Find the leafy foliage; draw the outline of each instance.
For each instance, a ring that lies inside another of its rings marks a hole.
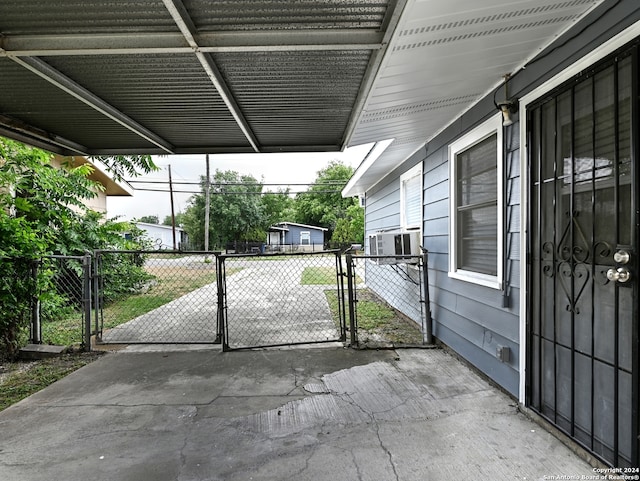
[[[306,193],[298,194],[295,200],[296,221],[300,223],[328,228],[332,242],[362,242],[364,234],[364,217],[363,210],[358,204],[356,199],[350,198],[343,198],[339,190],[346,184],[353,174],[353,169],[338,161],[332,161],[326,168],[319,171],[315,183]],[[362,229],[359,228],[361,217]],[[338,238],[334,235],[337,230]]]
[[[137,222],[152,224],[159,224],[159,219],[157,215],[146,215],[148,216],[143,216],[136,220],[139,221]]]
[[[57,315],[76,301],[62,286],[68,285],[70,278],[56,279],[56,273],[50,262],[42,261],[43,257],[54,254],[67,255],[80,255],[95,249],[123,247],[135,245],[123,238],[123,233],[130,230],[128,223],[104,220],[100,214],[87,210],[85,201],[95,196],[101,186],[86,177],[93,171],[89,164],[59,169],[52,167],[50,153],[0,137],[0,280],[0,357],[13,357],[24,340],[24,333],[36,300],[41,303],[44,318]],[[119,272],[125,282],[135,282],[140,266],[129,263],[126,272]],[[77,265],[71,267],[69,277],[79,276],[81,267]],[[118,164],[114,159],[112,165]]]
[[[125,176],[132,177],[136,177],[141,173],[148,173],[160,170],[149,155],[118,155],[114,156],[91,156],[90,159],[99,161],[104,164],[116,180],[123,180]]]
[[[336,223],[336,226],[331,239],[333,243],[340,244],[358,243],[363,244],[364,238],[364,209],[356,204],[354,204],[347,207],[345,217],[339,218]]]
[[[252,175],[242,175],[234,171],[216,171],[212,181],[210,212],[210,245],[221,247],[232,241],[265,241],[268,227],[279,222],[290,221],[327,228],[333,236],[332,241],[343,244],[352,243],[362,243],[364,235],[364,211],[353,198],[342,198],[340,191],[353,174],[353,169],[338,161],[333,161],[324,169],[318,172],[313,186],[305,193],[299,194],[293,199],[288,189],[275,192],[264,192],[261,185]],[[205,183],[203,177],[201,185],[202,192],[193,196],[185,213],[177,215],[176,223],[181,224],[188,234],[193,248],[201,249],[204,244]],[[166,218],[164,223],[170,226],[170,218]]]
[[[289,193],[289,189],[280,189],[276,192],[265,192],[261,199],[265,216],[264,221],[264,226],[265,230],[270,226],[283,221],[289,221],[295,218],[295,202]]]
[[[235,240],[250,240],[264,237],[264,208],[260,196],[263,186],[252,175],[241,175],[234,171],[221,171],[216,169],[212,182],[210,194],[210,230],[209,235],[210,245],[220,247]],[[190,199],[190,204],[184,215],[184,227],[189,235],[192,245],[199,248],[204,248],[205,189],[205,179],[202,178],[202,193],[196,194]]]

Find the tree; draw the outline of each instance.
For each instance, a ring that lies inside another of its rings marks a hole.
[[[358,211],[354,209],[348,210],[352,206],[359,208],[356,199],[342,197],[340,191],[353,174],[353,169],[339,161],[334,160],[325,168],[317,172],[317,176],[313,186],[307,192],[297,195],[295,204],[296,216],[296,221],[305,224],[320,226],[329,229],[329,236],[333,240],[333,234],[338,226],[338,222],[342,219],[341,224],[345,222],[351,222],[350,215],[355,215]],[[344,227],[340,228],[344,232]]]
[[[50,165],[52,154],[0,137],[0,355],[13,357],[22,343],[34,300],[41,301],[43,316],[56,316],[55,308],[66,302],[55,289],[52,272],[43,261],[43,256],[52,254],[81,255],[88,250],[100,248],[133,247],[121,244],[125,241],[122,233],[129,225],[106,221],[85,207],[85,201],[95,196],[101,185],[91,181],[87,177],[94,169],[88,164],[57,169]],[[120,158],[124,163],[123,172],[135,168],[150,169],[154,166],[149,156],[135,156],[135,160],[127,157],[111,158],[111,167],[117,166]],[[131,274],[141,267],[128,264],[121,277],[128,282],[137,277]]]
[[[140,172],[147,173],[160,170],[153,161],[151,155],[116,155],[114,156],[90,156],[89,158],[102,162],[112,175],[115,180],[122,180],[125,176],[136,177],[140,175]]]
[[[159,219],[157,215],[146,215],[148,216],[143,216],[136,220],[139,221],[137,222],[152,224],[159,224]]]
[[[357,204],[353,204],[347,208],[345,217],[338,219],[333,235],[331,239],[333,243],[342,244],[356,243],[364,245],[364,209]]]
[[[221,247],[230,242],[238,240],[254,240],[264,238],[264,214],[263,207],[260,197],[263,186],[252,175],[242,175],[234,171],[221,171],[217,168],[211,185],[210,208],[210,228],[209,237],[212,245]],[[205,178],[201,179],[202,192],[191,197],[189,204],[184,214],[183,226],[188,235],[193,246],[204,247]]]
[[[262,201],[263,209],[265,215],[264,224],[265,229],[274,224],[285,221],[291,221],[296,218],[295,205],[294,200],[289,193],[289,189],[280,189],[276,192],[267,192],[263,193],[261,200]]]
[[[181,212],[179,212],[175,214],[175,222],[176,226],[180,226],[184,224],[184,220],[185,214]],[[172,219],[171,215],[167,215],[164,219],[162,225],[168,226],[172,226]]]

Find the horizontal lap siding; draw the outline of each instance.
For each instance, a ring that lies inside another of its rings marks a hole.
[[[456,139],[451,137],[425,159],[425,221],[424,225],[425,245],[429,251],[430,289],[435,336],[470,362],[515,396],[518,394],[519,364],[519,300],[520,192],[520,179],[518,137],[518,123],[505,131],[507,137],[504,174],[506,184],[505,211],[506,273],[505,282],[507,286],[508,302],[506,308],[502,291],[455,279],[449,277],[449,172],[448,145]],[[500,346],[510,347],[511,360],[507,363],[501,363],[496,357],[496,349]],[[457,135],[462,135],[466,130],[460,130]],[[467,125],[467,130],[476,125]]]
[[[507,131],[511,136],[507,145],[505,173],[507,188],[505,230],[508,307],[503,307],[504,301],[502,291],[450,278],[448,274],[449,254],[449,178],[448,145],[454,138],[442,143],[440,147],[427,155],[425,149],[398,168],[367,193],[366,224],[367,237],[377,231],[393,229],[400,227],[400,176],[415,164],[423,163],[423,243],[429,252],[429,284],[435,336],[515,396],[518,392],[519,346],[520,178],[517,123]],[[398,282],[405,282],[402,288],[411,301],[403,295],[402,304],[414,307],[399,309],[419,322],[419,294],[410,282],[395,280],[394,287],[395,297]],[[496,359],[496,349],[500,346],[510,347],[511,359],[507,364]],[[387,300],[392,297],[391,288],[377,288],[377,293]]]
[[[506,184],[505,232],[505,296],[499,291],[448,277],[449,249],[449,175],[448,146],[458,138],[496,113],[493,95],[487,95],[447,127],[414,157],[386,177],[367,194],[367,232],[399,227],[399,176],[416,163],[422,162],[424,178],[423,207],[423,244],[429,251],[429,283],[435,335],[442,341],[514,395],[518,394],[518,372],[520,363],[519,354],[519,314],[520,290],[525,288],[525,280],[520,278],[521,263],[526,254],[519,251],[524,228],[520,214],[520,206],[525,193],[520,191],[521,179],[518,113],[514,115],[515,123],[506,129],[504,177]],[[508,83],[512,98],[520,98],[585,56],[596,46],[640,20],[640,10],[636,1],[624,0],[603,3],[535,59],[529,62],[526,69],[514,75]],[[511,362],[502,364],[495,357],[496,346],[508,346],[511,350]],[[370,210],[372,206],[376,209],[372,217]],[[394,213],[390,214],[386,207],[391,207]]]

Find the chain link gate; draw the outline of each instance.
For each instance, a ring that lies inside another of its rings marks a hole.
[[[220,342],[217,300],[217,276],[215,254],[210,252],[161,251],[95,251],[95,295],[97,306],[95,313],[95,327],[98,342],[104,343],[205,344]]]
[[[219,286],[220,322],[223,329],[223,350],[229,350],[346,341],[344,290],[344,279],[340,251],[325,251],[317,253],[281,254],[263,256],[255,255],[218,255]]]
[[[364,348],[395,347],[415,345],[431,345],[433,341],[428,281],[428,255],[426,251],[420,256],[386,256],[345,254],[347,267],[350,345]]]

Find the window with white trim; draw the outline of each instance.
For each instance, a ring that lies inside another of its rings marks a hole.
[[[301,231],[300,234],[300,245],[310,245],[311,236],[310,231]]]
[[[400,221],[402,229],[416,229],[421,227],[422,219],[422,173],[421,164],[419,164],[400,176],[400,209],[401,217]]]
[[[502,240],[503,236],[502,215],[502,127],[501,116],[499,115],[449,145],[450,178],[450,261],[449,276],[495,288],[500,288],[502,279]]]

